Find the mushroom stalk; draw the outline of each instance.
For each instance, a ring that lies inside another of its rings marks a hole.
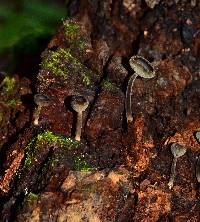
[[[133,121],[131,105],[131,100],[133,84],[135,80],[137,77],[138,76],[149,79],[155,77],[155,72],[154,68],[150,62],[144,58],[140,56],[132,56],[129,61],[129,63],[131,67],[135,72],[130,78],[128,82],[128,84],[126,92],[126,102],[125,106],[126,110],[126,114],[127,122],[131,122]]]
[[[79,112],[77,115],[76,131],[75,139],[78,141],[80,141],[81,137],[82,124],[83,114],[82,112]]]
[[[126,114],[127,122],[132,122],[133,120],[131,105],[132,103],[132,90],[133,84],[138,75],[137,73],[134,73],[130,78],[128,82],[128,84],[126,92]]]
[[[199,184],[200,182],[200,157],[198,157],[196,165],[196,177]]]
[[[173,187],[174,182],[176,174],[176,169],[177,159],[179,158],[175,157],[174,156],[171,168],[171,172],[170,179],[168,185],[170,189]]]
[[[177,143],[173,143],[171,146],[171,151],[173,155],[174,159],[173,157],[173,160],[171,168],[171,173],[169,182],[168,184],[170,190],[173,186],[176,174],[176,166],[178,158],[182,156],[186,153],[186,148]]]
[[[39,123],[39,117],[41,110],[42,106],[40,105],[38,105],[38,106],[34,113],[34,125],[38,125]]]
[[[89,101],[83,96],[73,96],[71,101],[71,105],[73,109],[77,112],[77,117],[76,130],[75,139],[78,141],[82,140],[81,139],[82,121],[83,117],[83,113],[87,108],[89,104]]]

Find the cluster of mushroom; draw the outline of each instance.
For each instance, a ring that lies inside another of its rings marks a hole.
[[[89,102],[85,97],[81,96],[73,96],[71,101],[71,105],[73,109],[77,112],[77,117],[76,132],[75,139],[78,141],[80,141],[81,137],[82,121],[83,113],[87,108],[89,104]],[[39,118],[42,107],[48,106],[50,104],[50,100],[48,96],[41,94],[36,94],[34,97],[34,101],[37,105],[37,107],[34,113],[34,125],[38,125],[39,123]]]
[[[140,56],[132,56],[129,61],[130,65],[135,72],[130,78],[128,84],[126,94],[126,112],[127,122],[131,122],[133,120],[131,106],[131,100],[133,84],[138,75],[139,76],[145,78],[152,78],[155,76],[155,72],[153,67],[151,63],[147,60],[144,58]],[[73,96],[71,101],[71,105],[72,107],[78,114],[77,118],[76,133],[75,139],[79,141],[80,141],[81,137],[82,121],[83,113],[87,108],[89,104],[89,101],[83,96]],[[47,106],[50,104],[50,100],[48,96],[41,94],[36,94],[34,97],[34,101],[37,105],[37,108],[34,113],[34,125],[38,125],[39,123],[39,117],[41,110],[42,107]]]
[[[147,60],[140,56],[132,56],[129,62],[131,67],[135,72],[129,79],[126,94],[126,113],[127,123],[133,121],[132,111],[131,106],[132,102],[131,101],[133,84],[135,80],[138,76],[149,79],[155,77],[155,71],[153,65]],[[182,156],[186,153],[186,148],[183,146],[177,143],[173,143],[171,146],[171,151],[173,155],[173,160],[171,168],[171,172],[170,179],[168,185],[170,189],[172,189],[174,182],[176,174],[176,166],[178,158]],[[197,161],[196,168],[196,176],[199,183],[200,181],[200,156]],[[196,138],[200,143],[200,132],[196,132]]]
[[[132,94],[133,84],[135,80],[138,76],[149,79],[155,77],[155,71],[153,65],[149,61],[144,58],[140,56],[132,56],[129,61],[131,67],[136,73],[132,74],[128,82],[126,93],[126,103],[125,101],[126,115],[127,123],[132,122],[133,120],[131,104],[132,104],[131,100]],[[83,96],[77,95],[79,96],[73,96],[71,100],[71,106],[77,113],[76,133],[75,138],[77,141],[81,141],[81,135],[82,125],[83,113],[87,108],[90,102]],[[177,143],[173,143],[171,146],[171,151],[173,155],[173,160],[171,168],[171,174],[170,179],[168,185],[170,190],[173,186],[176,174],[176,166],[178,158],[182,156],[186,153],[186,148],[181,145]],[[34,113],[34,125],[39,125],[39,117],[42,106],[47,106],[50,104],[50,100],[48,96],[41,94],[37,94],[34,96],[34,100],[37,105],[37,108]],[[199,157],[196,166],[196,176],[199,183],[200,181],[200,159]],[[200,142],[200,132],[197,132],[196,135],[197,140]]]

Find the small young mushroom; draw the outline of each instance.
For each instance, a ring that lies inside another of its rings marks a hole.
[[[41,94],[36,94],[34,97],[34,101],[37,105],[38,106],[34,113],[34,125],[38,125],[39,123],[38,124],[39,120],[39,117],[41,110],[42,107],[45,106],[49,105],[50,101],[49,97],[45,95]]]
[[[78,141],[80,141],[81,136],[82,122],[83,112],[85,111],[89,104],[89,102],[85,97],[81,96],[73,96],[71,101],[71,105],[73,109],[77,112],[77,119],[76,130],[76,134],[75,139]]]
[[[175,179],[176,173],[176,169],[177,159],[182,156],[186,153],[186,148],[177,143],[173,143],[171,146],[171,151],[173,155],[174,159],[173,157],[173,160],[171,168],[171,172],[170,179],[168,185],[170,189],[174,186],[173,185]]]
[[[133,84],[135,80],[137,77],[138,76],[149,79],[155,77],[155,72],[154,68],[150,62],[144,58],[140,56],[132,56],[129,61],[129,63],[131,67],[135,72],[130,78],[128,82],[128,84],[126,92],[126,114],[127,122],[132,122],[133,120],[131,106],[131,101]]]

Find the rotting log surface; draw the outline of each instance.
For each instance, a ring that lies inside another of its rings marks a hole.
[[[2,139],[0,145],[0,194],[1,200],[0,208],[2,221],[169,221],[199,221],[200,199],[199,185],[195,176],[196,159],[200,153],[200,146],[194,135],[200,129],[200,37],[199,33],[200,25],[200,3],[191,6],[191,1],[180,1],[176,4],[172,1],[154,1],[159,3],[151,10],[144,1],[128,0],[83,1],[72,1],[70,8],[71,18],[65,21],[42,54],[42,62],[35,87],[37,92],[47,95],[51,101],[50,105],[42,109],[38,128],[32,125],[34,103],[29,80],[25,78],[19,79],[16,75],[13,79],[8,79],[1,84],[0,121],[1,126],[0,133]],[[138,53],[155,64],[156,77],[147,81],[138,77],[134,84],[132,106],[134,121],[126,125],[124,105],[127,82],[132,72],[128,63],[129,57]],[[74,140],[76,113],[71,109],[70,100],[73,95],[83,95],[91,102],[84,115],[83,129],[81,143]],[[169,146],[173,142],[179,143],[187,148],[186,154],[178,159],[175,183],[172,191],[168,187],[172,157]],[[149,5],[151,1],[146,1]]]

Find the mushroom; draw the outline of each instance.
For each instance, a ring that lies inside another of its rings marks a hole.
[[[200,143],[200,132],[196,132],[196,138],[199,143]]]
[[[168,185],[170,189],[174,186],[173,185],[175,179],[176,173],[176,169],[177,159],[182,156],[186,153],[186,148],[177,143],[173,143],[171,146],[171,151],[173,155],[174,159],[173,157],[173,160],[171,168],[171,172],[170,179]]]
[[[34,97],[34,101],[37,105],[38,106],[34,113],[34,125],[38,125],[39,123],[38,124],[39,117],[41,110],[42,107],[45,106],[49,105],[50,101],[49,97],[45,95],[41,94],[36,94]]]
[[[77,116],[76,131],[75,139],[78,141],[80,141],[81,136],[82,122],[83,112],[85,111],[89,104],[89,102],[85,97],[81,96],[73,96],[71,101],[71,105],[73,109],[77,112]]]
[[[128,84],[126,92],[126,114],[127,122],[132,122],[133,120],[131,106],[132,87],[134,82],[137,77],[138,76],[149,79],[155,77],[155,72],[154,68],[150,62],[144,58],[140,56],[132,56],[129,61],[129,63],[131,67],[135,72],[130,78],[128,82]]]

